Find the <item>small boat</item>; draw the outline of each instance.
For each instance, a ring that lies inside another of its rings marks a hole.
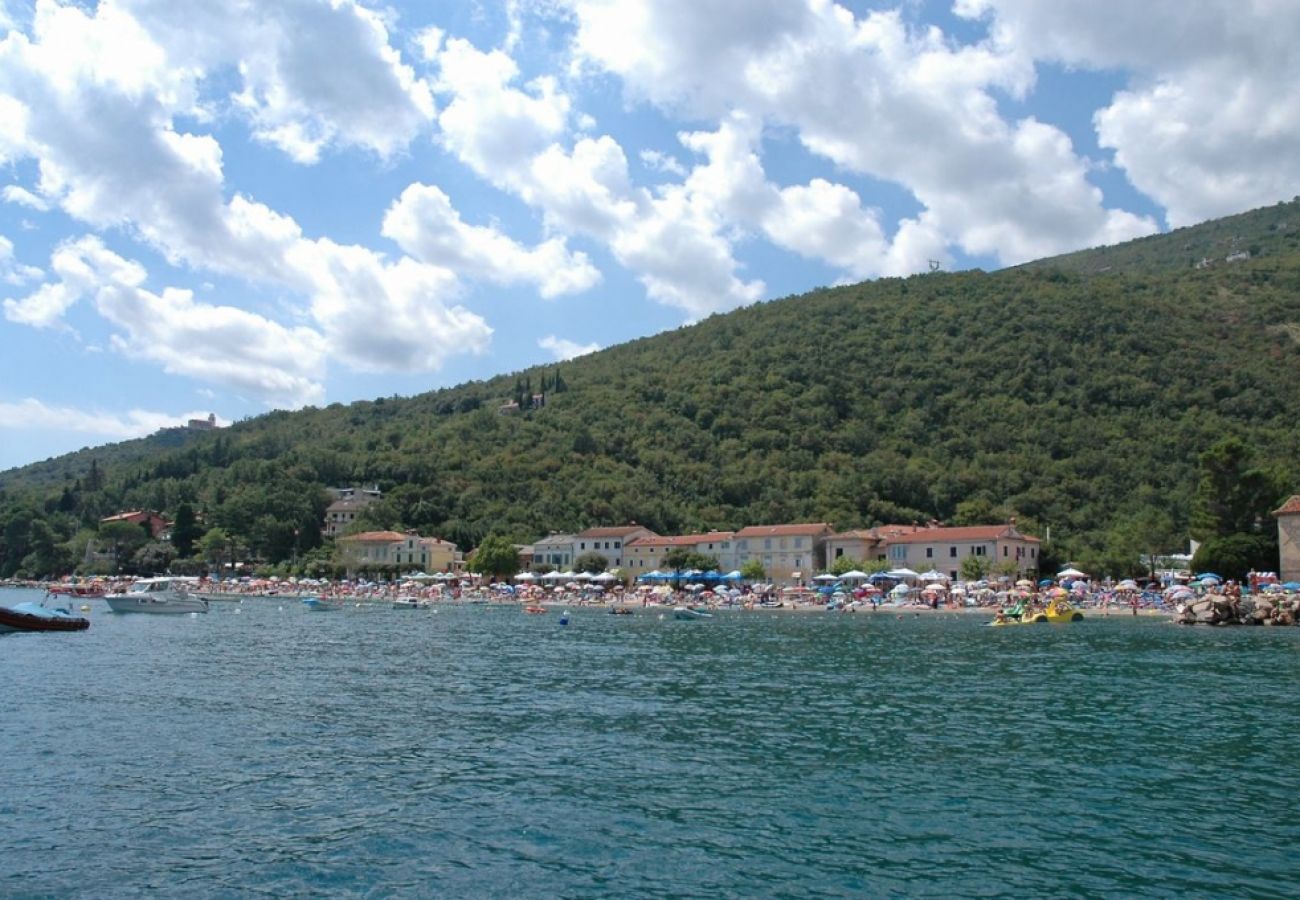
[[[993,621],[987,624],[994,626],[1052,623],[1056,624],[1082,621],[1085,615],[1066,599],[1057,597],[1051,599],[1044,609],[1036,609],[1018,604],[1006,613],[1000,611]]]
[[[78,631],[89,629],[89,619],[73,615],[69,609],[44,606],[45,599],[39,602],[23,602],[11,607],[0,607],[0,633],[29,632]]]
[[[712,618],[712,614],[695,608],[684,606],[678,606],[673,609],[673,615],[675,619],[686,620]]]
[[[345,602],[343,598],[337,597],[306,597],[302,598],[302,603],[311,611],[331,611],[340,610],[345,607]]]
[[[531,604],[524,607],[523,611],[528,614],[544,614],[548,612],[546,608],[542,606],[534,604]]]
[[[105,587],[99,584],[91,584],[79,583],[77,584],[65,584],[51,585],[47,590],[50,595],[61,596],[66,596],[71,600],[80,600],[101,599],[105,597],[107,593]]]
[[[394,600],[393,605],[393,609],[430,609],[432,605],[430,601],[420,599],[411,597],[400,597]]]
[[[172,614],[203,613],[208,612],[208,601],[190,592],[191,588],[197,583],[197,579],[185,577],[156,577],[137,580],[126,592],[109,594],[104,598],[111,610],[117,613]]]
[[[633,615],[634,613],[631,608],[623,606],[616,606],[609,609],[609,614],[614,615]]]

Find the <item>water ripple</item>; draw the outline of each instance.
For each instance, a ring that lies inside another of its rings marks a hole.
[[[756,896],[1295,895],[1290,860],[1300,834],[1297,775],[1285,756],[1300,726],[1296,629],[1195,630],[1153,621],[1088,621],[1068,628],[984,629],[974,618],[734,614],[699,623],[577,612],[568,628],[506,608],[445,608],[429,614],[362,608],[321,616],[282,602],[249,602],[192,618],[110,616],[97,609],[87,634],[0,637],[6,703],[0,745],[9,775],[0,803],[3,896],[267,895],[426,896]]]

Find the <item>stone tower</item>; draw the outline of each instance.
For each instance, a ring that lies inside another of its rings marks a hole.
[[[1282,582],[1291,582],[1300,581],[1300,493],[1293,496],[1272,514],[1277,518],[1278,526],[1280,564],[1278,573]]]

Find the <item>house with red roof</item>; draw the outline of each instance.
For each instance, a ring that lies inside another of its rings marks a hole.
[[[573,552],[575,561],[584,554],[595,552],[608,559],[608,568],[622,568],[624,564],[626,543],[641,537],[654,536],[654,532],[634,522],[624,526],[588,528],[573,537]]]
[[[401,572],[439,572],[458,571],[462,566],[462,558],[456,544],[433,537],[422,537],[415,532],[373,531],[337,538],[336,545],[350,576],[360,568],[386,567]]]
[[[825,542],[835,532],[828,523],[791,524],[747,526],[734,534],[736,569],[756,559],[762,566],[767,579],[775,583],[797,584],[811,578],[825,567]]]
[[[880,541],[879,548],[893,569],[908,568],[918,572],[939,571],[954,580],[959,579],[961,562],[969,556],[986,560],[990,570],[1003,565],[1014,565],[1016,573],[1036,572],[1041,542],[1039,538],[1023,534],[1017,530],[1013,519],[1007,523],[998,525],[946,527],[938,526],[915,526],[911,530],[886,536]]]
[[[171,526],[170,522],[160,515],[148,510],[135,510],[112,515],[101,519],[102,524],[120,521],[147,527],[152,538],[156,540],[161,539]]]
[[[625,548],[625,566],[631,576],[638,576],[649,572],[667,569],[661,562],[665,554],[675,549],[688,551],[714,557],[719,562],[719,571],[726,572],[734,568],[734,531],[715,531],[706,533],[671,536],[654,535],[639,537],[628,542]]]

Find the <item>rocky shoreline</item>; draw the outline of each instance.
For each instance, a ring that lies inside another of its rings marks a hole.
[[[1175,620],[1180,624],[1293,626],[1300,623],[1300,597],[1289,595],[1272,598],[1266,595],[1258,595],[1239,598],[1220,595],[1209,595],[1188,604],[1177,613]]]

